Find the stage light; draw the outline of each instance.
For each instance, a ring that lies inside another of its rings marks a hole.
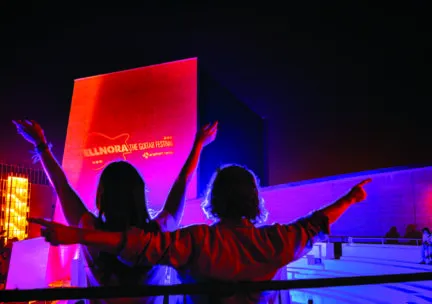
[[[16,238],[20,241],[28,237],[28,226],[27,219],[29,211],[29,206],[30,190],[28,178],[12,176],[8,176],[6,183],[3,183],[4,187],[1,207],[1,216],[0,220],[1,230],[5,231],[5,238],[4,242],[6,243],[8,239]]]

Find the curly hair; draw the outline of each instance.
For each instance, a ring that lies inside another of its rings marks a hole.
[[[259,181],[252,171],[243,166],[234,164],[230,164],[222,167],[217,170],[213,176],[209,184],[205,201],[203,202],[202,207],[208,218],[214,220],[229,219],[234,220],[243,219],[247,219],[254,223],[263,223],[267,218],[267,212],[264,207],[264,202],[259,193]]]

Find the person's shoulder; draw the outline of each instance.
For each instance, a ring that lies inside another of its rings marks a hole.
[[[269,230],[278,229],[283,226],[285,225],[278,223],[273,223],[271,224],[261,225],[258,227],[256,227],[256,229],[261,230]]]
[[[195,236],[203,237],[203,236],[208,234],[216,228],[214,226],[210,226],[206,224],[193,224],[191,225],[181,227],[178,231],[182,233],[189,234]]]
[[[157,223],[158,227],[159,227],[160,231],[164,232],[169,231],[173,231],[178,228],[178,227],[174,218],[169,212],[165,211],[160,211],[152,221],[156,223]]]
[[[274,223],[270,224],[262,225],[260,226],[255,228],[257,232],[258,233],[263,236],[271,236],[280,235],[286,233],[287,229],[289,230],[289,225],[278,223]]]

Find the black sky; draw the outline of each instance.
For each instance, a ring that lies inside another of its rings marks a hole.
[[[230,8],[180,5],[167,7],[145,6],[122,8],[117,1],[114,7],[97,7],[69,6],[60,2],[55,6],[38,2],[25,6],[1,4],[0,11],[2,17],[0,71],[0,126],[2,130],[0,160],[9,163],[29,163],[28,147],[15,133],[9,120],[26,116],[39,120],[55,147],[55,154],[62,154],[74,79],[83,77],[196,56],[213,76],[268,121],[270,183],[274,184],[357,171],[404,165],[431,163],[432,148],[430,142],[431,121],[430,106],[431,31],[425,1],[404,2],[402,7],[377,7],[379,3],[363,1],[323,1],[277,7],[273,5],[262,7]]]

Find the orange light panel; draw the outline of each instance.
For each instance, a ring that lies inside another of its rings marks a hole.
[[[5,243],[8,239],[17,238],[20,240],[27,238],[28,234],[28,224],[27,219],[29,211],[29,200],[30,196],[29,189],[29,182],[27,178],[22,177],[8,176],[3,191],[4,194],[1,211],[1,226],[5,236]]]

